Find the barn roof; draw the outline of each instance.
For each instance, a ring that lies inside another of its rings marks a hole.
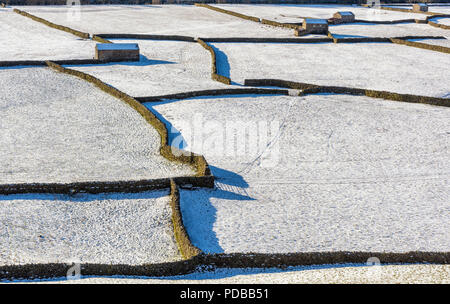
[[[311,24],[328,24],[328,21],[325,19],[311,19],[307,18],[306,20],[305,18],[305,22]]]
[[[139,50],[139,48],[138,44],[134,43],[100,43],[96,45],[96,48],[99,50]]]
[[[342,15],[343,16],[353,16],[354,14],[352,12],[348,11],[339,11],[338,13]]]

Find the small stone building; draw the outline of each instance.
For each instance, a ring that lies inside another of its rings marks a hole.
[[[427,4],[423,3],[415,3],[417,4],[413,4],[413,12],[426,12],[428,11],[428,7]]]
[[[302,28],[307,32],[311,34],[327,34],[328,32],[328,21],[325,19],[316,19],[306,18],[302,24]]]
[[[112,43],[101,43],[96,45],[95,55],[95,59],[99,60],[108,61],[139,61],[140,57],[138,44],[132,43],[122,43],[118,44]]]
[[[336,12],[333,16],[333,18],[337,20],[340,23],[354,22],[355,20],[355,16],[352,12],[348,11],[339,11],[341,12]]]

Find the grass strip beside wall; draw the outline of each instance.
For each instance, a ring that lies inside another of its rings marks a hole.
[[[28,13],[20,10],[18,9],[14,9],[14,13],[15,12],[21,15],[29,18],[33,20],[44,24],[48,26],[59,30],[64,31],[84,39],[89,39],[90,37],[89,33],[86,33],[72,29],[68,27],[60,25],[53,23],[41,18]]]

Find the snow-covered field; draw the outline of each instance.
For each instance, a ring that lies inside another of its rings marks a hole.
[[[0,9],[0,61],[27,60],[51,60],[74,59],[91,59],[94,57],[95,43],[89,40],[84,40],[68,33],[54,29],[13,12],[11,9]]]
[[[450,247],[448,236],[450,218],[448,198],[450,194],[449,177],[450,144],[446,130],[449,126],[450,111],[446,108],[394,102],[362,97],[339,95],[316,95],[303,97],[261,97],[194,99],[162,104],[153,107],[179,131],[188,148],[205,155],[217,179],[217,190],[181,191],[183,219],[194,244],[207,252],[238,252],[367,251],[403,252],[408,251],[448,251]],[[233,125],[262,133],[242,135],[246,148],[244,153],[234,147],[233,131],[227,132],[228,127],[232,130]],[[247,149],[255,144],[255,137],[260,149],[253,151]],[[173,134],[174,139],[180,141],[180,134]]]
[[[160,140],[159,134],[133,109],[120,100],[107,94],[85,81],[75,77],[53,71],[48,68],[13,68],[0,70],[0,106],[1,112],[0,127],[1,131],[0,160],[0,183],[64,182],[128,180],[159,178],[194,174],[192,168],[176,164],[165,159],[159,154]]]
[[[414,36],[443,36],[450,37],[448,31],[444,29],[434,27],[427,24],[405,23],[407,24],[376,24],[354,23],[347,24],[333,25],[329,27],[329,31],[337,38],[367,37],[391,37]]]
[[[250,21],[217,12],[204,8],[191,5],[152,5],[138,6],[116,5],[82,5],[79,20],[67,18],[67,8],[55,6],[24,6],[19,8],[25,11],[50,21],[83,31],[96,34],[105,33],[163,34],[168,35],[184,35],[196,37],[293,37],[293,30],[263,25]]]
[[[95,76],[107,83],[133,96],[149,96],[176,93],[197,90],[220,88],[226,88],[228,86],[211,79],[211,54],[197,43],[173,41],[123,40],[111,40],[117,43],[125,42],[134,43],[138,43],[141,51],[141,61],[137,63],[71,66],[71,68],[85,72]]]
[[[145,104],[167,123],[172,144],[204,155],[216,177],[216,189],[180,190],[183,219],[193,243],[205,252],[249,252],[272,253],[335,251],[403,252],[410,251],[450,251],[448,232],[450,228],[450,112],[449,108],[389,101],[359,96],[320,94],[309,96],[247,96],[207,97]],[[132,180],[194,175],[193,168],[168,161],[159,154],[160,135],[132,108],[83,80],[42,67],[0,67],[0,184]],[[181,260],[173,235],[168,190],[136,194],[65,195],[35,194],[0,196],[0,265],[71,262],[137,265]],[[390,43],[332,44],[214,43],[220,74],[231,78],[235,88],[252,78],[273,78],[324,85],[343,86],[449,98],[450,61],[447,54]],[[81,6],[80,19],[62,6],[24,6],[18,8],[53,22],[92,34],[117,33],[184,35],[195,37],[293,37],[293,30],[263,25],[199,7],[184,5],[104,6]],[[75,65],[70,68],[86,72],[133,96],[148,96],[231,87],[211,80],[211,55],[197,43],[116,39],[112,41],[138,43],[141,51],[141,61],[93,65]],[[449,267],[440,265],[382,266],[380,271],[358,265],[326,265],[272,270],[242,269],[201,272],[179,277],[155,278],[87,278],[76,282],[141,283],[304,283],[449,282]],[[9,8],[0,10],[0,60],[88,59],[93,57],[95,43],[51,28],[14,13]],[[423,19],[426,15],[343,6],[271,5],[217,5],[228,9],[280,22],[301,22],[303,17],[327,18],[337,11],[352,10],[358,19],[372,20]],[[354,24],[331,26],[330,31],[337,37],[384,37],[412,35],[447,36],[446,40],[417,40],[426,43],[450,47],[448,31],[423,24],[392,25]],[[429,7],[444,12],[448,7]]]
[[[431,12],[435,12],[445,14],[450,14],[450,5],[429,5],[429,11]]]
[[[138,264],[170,262],[181,259],[173,236],[168,191],[155,191],[137,194],[108,194],[94,195],[80,194],[73,196],[42,194],[0,196],[0,265],[13,265],[35,263],[69,263]]]
[[[442,97],[449,96],[450,91],[447,79],[450,79],[450,62],[448,58],[448,54],[389,43],[349,43],[335,44],[331,43],[309,44],[260,44],[238,43],[213,43],[218,50],[219,73],[230,74],[233,81],[243,83],[244,79],[259,78],[273,78],[317,84],[356,87],[368,89],[383,90],[400,93]]]
[[[387,21],[409,19],[425,19],[425,15],[414,13],[407,13],[367,8],[348,5],[295,5],[291,4],[287,5],[265,4],[254,5],[236,4],[214,4],[214,6],[240,13],[271,20],[288,23],[295,23],[302,22],[305,17],[327,19],[331,18],[333,14],[339,11],[350,11],[354,13],[356,19],[378,21]]]
[[[67,280],[63,278],[57,278],[53,280],[41,281],[16,281],[20,283],[77,284],[345,284],[407,284],[411,283],[418,284],[449,284],[450,266],[446,265],[387,265],[379,266],[345,265],[334,265],[291,267],[287,270],[275,269],[221,269],[211,272],[200,272],[182,276],[158,278],[146,277],[83,277],[78,280]]]

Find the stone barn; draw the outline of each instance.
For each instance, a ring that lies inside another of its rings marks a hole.
[[[96,45],[95,55],[95,59],[105,61],[139,61],[140,57],[139,48],[138,44],[132,43],[121,43],[117,44],[113,43],[102,43]]]
[[[426,12],[428,11],[428,7],[427,4],[423,3],[415,3],[417,4],[413,4],[413,12]]]
[[[336,12],[333,16],[334,19],[340,23],[344,23],[353,22],[355,21],[355,16],[352,12],[348,11],[339,11],[341,12]]]
[[[302,27],[306,32],[314,34],[327,34],[328,32],[328,21],[325,19],[313,19],[307,18],[303,21]]]

